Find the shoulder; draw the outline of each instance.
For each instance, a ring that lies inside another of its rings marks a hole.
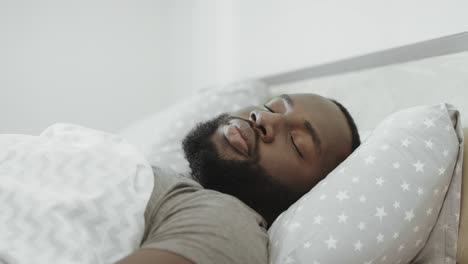
[[[159,203],[150,220],[152,225],[143,243],[143,248],[155,248],[174,252],[191,260],[195,263],[267,263],[268,236],[263,218],[258,214],[235,197],[211,190],[204,189],[190,181],[182,180],[182,182],[172,186],[163,199]]]

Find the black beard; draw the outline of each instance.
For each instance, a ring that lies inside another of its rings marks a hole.
[[[279,214],[285,210],[292,204],[301,197],[304,193],[298,193],[291,190],[270,176],[258,164],[258,149],[259,135],[255,129],[256,143],[251,160],[242,161],[232,160],[224,160],[219,157],[214,144],[210,139],[219,126],[226,124],[231,118],[226,114],[222,114],[208,121],[197,124],[184,139],[182,143],[185,156],[189,163],[192,177],[201,184],[204,188],[214,190],[234,196],[256,211],[265,218],[269,226]]]

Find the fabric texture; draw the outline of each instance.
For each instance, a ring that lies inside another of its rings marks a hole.
[[[462,126],[461,117],[456,109],[448,104],[447,108],[459,142],[459,148],[457,160],[453,171],[453,175],[446,194],[436,223],[424,247],[418,255],[413,261],[415,263],[456,263],[457,249],[457,245],[459,226],[461,198],[461,190],[462,170],[464,154],[464,135]],[[442,152],[444,157],[446,153]]]
[[[234,197],[213,191],[204,189],[197,183],[169,169],[154,168],[155,186],[145,214],[146,226],[141,248],[155,248],[169,251],[184,257],[196,264],[217,264],[222,263],[237,264],[264,264],[268,262],[268,237],[265,227],[265,223],[261,216]]]
[[[153,166],[159,166],[168,167],[176,171],[185,175],[189,175],[189,167],[188,163],[185,159],[181,145],[182,140],[191,129],[199,122],[208,120],[224,112],[236,111],[246,106],[253,105],[257,105],[266,101],[270,96],[269,89],[264,83],[257,81],[244,81],[234,83],[224,86],[220,86],[207,89],[198,92],[181,100],[176,104],[162,111],[136,122],[121,130],[119,134],[139,148],[144,154]]]
[[[270,263],[408,263],[412,261],[423,263],[455,263],[460,196],[461,162],[463,154],[463,136],[458,112],[451,105],[441,105],[413,107],[396,113],[383,120],[361,146],[322,181],[280,216],[273,224],[269,231],[270,239]],[[431,247],[432,253],[424,247]],[[442,236],[443,240],[436,240]]]
[[[460,214],[459,237],[458,236],[457,264],[468,264],[468,155],[464,155],[463,162],[462,184]],[[468,136],[468,128],[464,128],[464,135],[466,139]],[[465,139],[464,145],[464,149],[468,151],[468,143]]]
[[[86,128],[68,124],[57,124],[48,128],[39,136],[0,135],[0,263],[18,264],[24,263],[113,263],[138,248],[144,232],[144,212],[152,190],[153,178],[151,167],[143,156],[133,147],[117,136]]]

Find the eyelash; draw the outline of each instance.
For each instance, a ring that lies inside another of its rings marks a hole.
[[[301,157],[302,159],[303,157],[303,156],[301,152],[299,150],[296,144],[295,143],[293,138],[291,134],[290,138],[293,145],[297,152]]]
[[[290,139],[292,144],[296,151],[302,159],[303,157],[303,156],[301,152],[299,150],[296,144],[295,143],[293,138],[292,135],[290,135]],[[266,108],[269,112],[274,113],[275,113],[271,108],[265,105],[264,104],[264,108]]]
[[[265,105],[264,106],[269,112],[274,113],[275,113],[272,109]]]

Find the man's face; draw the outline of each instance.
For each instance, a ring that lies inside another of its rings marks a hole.
[[[326,98],[312,94],[295,94],[274,97],[263,105],[248,107],[234,113],[221,115],[214,119],[198,125],[184,140],[184,150],[195,178],[204,186],[238,196],[249,196],[245,199],[260,199],[258,195],[269,199],[283,192],[282,199],[290,203],[309,190],[332,170],[351,153],[351,130],[344,115],[336,104]]]
[[[225,160],[253,160],[272,177],[279,182],[296,191],[302,192],[310,189],[333,169],[351,153],[351,131],[344,115],[336,104],[321,96],[310,94],[296,94],[294,95],[284,95],[273,98],[261,106],[252,106],[231,114],[232,119],[226,124],[221,125],[211,137],[211,141],[213,142],[220,157]],[[256,133],[259,137],[255,137]]]

